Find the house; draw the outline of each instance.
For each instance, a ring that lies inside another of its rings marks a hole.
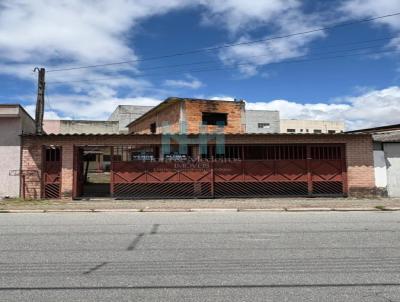
[[[109,121],[87,120],[43,120],[43,130],[48,134],[82,134],[86,133],[99,134],[113,134],[119,133],[119,121]]]
[[[245,128],[247,133],[280,133],[280,116],[279,111],[267,110],[246,110],[246,126]]]
[[[345,132],[345,125],[343,121],[314,120],[289,119],[280,119],[280,132],[283,133],[327,133],[331,134]]]
[[[9,197],[18,197],[20,194],[20,183],[21,177],[20,173],[21,165],[21,134],[35,133],[35,123],[31,116],[18,104],[0,104],[0,157],[2,161],[0,172],[0,198]],[[29,170],[29,165],[24,167]]]
[[[244,133],[246,125],[245,120],[245,101],[239,101],[208,100],[198,99],[190,99],[170,97],[135,120],[128,124],[129,133],[147,134],[168,133],[189,133],[212,132],[222,129],[224,133]]]
[[[119,124],[119,132],[122,133],[127,133],[128,131],[127,125],[141,116],[154,107],[150,106],[128,105],[119,105],[110,116],[107,121],[117,121]]]
[[[380,195],[392,197],[400,197],[400,124],[394,124],[385,126],[355,130],[348,132],[351,133],[363,133],[372,134],[374,150],[373,152],[374,162],[375,185]]]
[[[185,98],[169,98],[128,124],[129,133],[90,134],[28,134],[22,136],[22,169],[36,170],[36,174],[28,174],[23,192],[27,198],[80,198],[104,196],[118,198],[210,198],[233,197],[288,196],[369,196],[375,192],[372,136],[368,133],[299,133],[295,134],[279,133],[246,133],[246,114],[243,100],[235,102]],[[103,171],[92,180],[87,179],[87,154],[109,154],[109,169]]]

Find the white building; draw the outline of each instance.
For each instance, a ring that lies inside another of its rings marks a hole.
[[[345,128],[345,123],[342,121],[318,120],[310,120],[288,119],[280,119],[280,132],[283,133],[327,133],[331,134],[344,132]]]
[[[23,133],[33,133],[35,130],[35,123],[33,119],[20,105],[14,104],[0,104],[0,157],[2,161],[0,172],[0,198],[9,197],[18,197],[20,194],[20,178],[19,173],[21,161],[21,154],[20,149],[21,143],[21,139],[20,135]]]

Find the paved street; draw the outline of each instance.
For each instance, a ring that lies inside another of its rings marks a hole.
[[[212,213],[102,213],[0,214],[0,301],[368,301],[400,301],[400,212],[383,212],[270,213],[234,212]]]

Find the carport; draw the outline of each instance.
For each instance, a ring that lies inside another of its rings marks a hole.
[[[25,189],[26,196],[38,195],[43,198],[87,198],[84,157],[88,150],[110,150],[109,180],[109,193],[107,197],[124,199],[147,198],[199,198],[297,196],[327,196],[368,195],[374,191],[372,140],[370,135],[352,134],[227,134],[222,148],[211,139],[206,148],[193,144],[186,147],[185,152],[181,151],[179,144],[171,144],[166,154],[160,135],[154,134],[130,135],[32,135],[24,137],[24,167],[35,167],[42,178],[38,180],[29,179]]]

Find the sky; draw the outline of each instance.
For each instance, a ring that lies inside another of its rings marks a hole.
[[[124,104],[155,105],[169,96],[230,100],[245,99],[247,109],[264,109],[279,110],[283,118],[344,120],[348,129],[356,129],[400,122],[400,14],[400,0],[246,0],[112,0],[80,0],[0,0],[0,103],[20,103],[33,115],[36,101],[37,73],[33,72],[34,67],[46,67],[45,119],[107,119],[116,106]],[[95,67],[74,69],[94,65],[104,65]]]

